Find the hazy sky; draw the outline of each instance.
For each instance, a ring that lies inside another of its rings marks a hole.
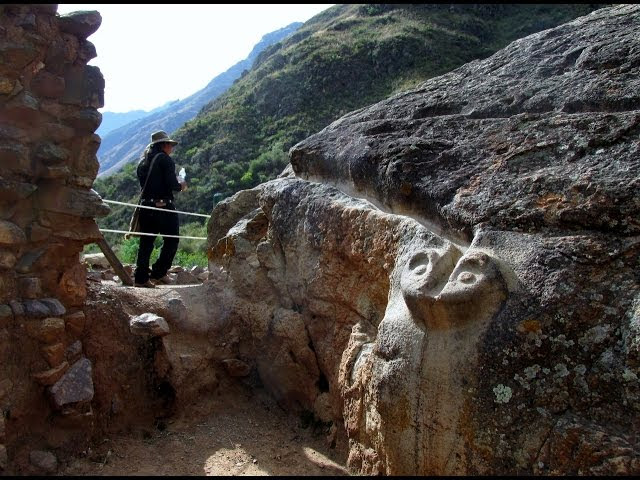
[[[103,18],[99,29],[87,39],[96,46],[97,57],[88,63],[99,67],[105,79],[105,104],[101,111],[122,112],[139,109],[147,111],[162,105],[171,100],[183,99],[205,87],[211,79],[247,57],[253,47],[264,35],[297,21],[304,22],[333,4],[287,5],[283,4],[263,5],[236,4],[232,5],[176,5],[58,4],[58,13],[62,14],[82,10],[98,10]]]

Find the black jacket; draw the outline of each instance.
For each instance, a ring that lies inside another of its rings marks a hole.
[[[173,200],[173,191],[181,191],[181,186],[176,177],[175,168],[175,164],[171,157],[165,153],[159,153],[155,161],[148,181],[145,189],[142,195],[142,199],[169,199]],[[153,156],[149,155],[148,162],[142,159],[137,168],[137,174],[141,188],[145,185],[147,175]]]

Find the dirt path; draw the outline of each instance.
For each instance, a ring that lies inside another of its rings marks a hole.
[[[240,391],[213,399],[154,428],[138,428],[125,435],[121,434],[104,439],[101,444],[87,451],[85,456],[72,460],[58,471],[59,475],[295,475],[303,476],[314,475],[348,475],[345,465],[346,455],[339,447],[332,449],[327,446],[326,433],[310,426],[304,428],[299,419],[288,415],[264,393],[252,394],[247,391]]]

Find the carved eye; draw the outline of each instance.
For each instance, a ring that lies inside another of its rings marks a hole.
[[[409,263],[409,269],[416,275],[421,276],[429,272],[429,268],[432,263],[436,260],[437,256],[434,252],[430,252],[426,253],[422,252],[413,257]]]
[[[466,271],[465,272],[461,272],[459,276],[458,275],[458,280],[462,283],[468,284],[472,283],[476,281],[476,277],[473,273]]]
[[[427,271],[427,266],[425,265],[419,265],[418,267],[414,269],[414,274],[419,275],[424,275]]]

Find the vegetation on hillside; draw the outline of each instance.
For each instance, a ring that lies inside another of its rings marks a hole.
[[[276,177],[287,164],[289,148],[348,112],[376,102],[402,90],[410,88],[427,79],[447,72],[471,60],[485,58],[517,38],[572,20],[604,5],[575,4],[563,5],[522,4],[518,5],[440,4],[391,5],[383,4],[348,5],[341,4],[330,8],[308,21],[291,37],[267,48],[259,55],[251,69],[243,74],[225,93],[203,108],[197,116],[178,130],[174,135],[180,142],[174,153],[177,167],[186,167],[189,190],[177,195],[178,210],[210,214],[215,203],[236,192]],[[129,164],[118,174],[96,181],[95,188],[104,198],[135,202],[138,190],[134,172],[135,165]],[[114,207],[111,214],[98,223],[106,228],[126,228],[132,210],[124,207]]]

